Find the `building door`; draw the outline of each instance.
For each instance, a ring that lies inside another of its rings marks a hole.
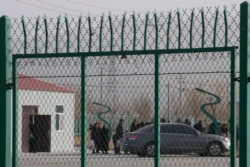
[[[23,106],[22,109],[22,143],[21,141],[22,145],[21,146],[22,152],[29,152],[29,146],[30,130],[29,126],[30,122],[30,115],[37,115],[38,113],[38,106]]]
[[[30,129],[29,148],[29,152],[50,152],[51,146],[51,115],[30,115]]]

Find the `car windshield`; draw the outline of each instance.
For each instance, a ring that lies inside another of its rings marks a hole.
[[[153,130],[152,130],[154,126],[152,125],[148,125],[146,126],[145,126],[137,130],[135,131],[137,132],[141,132],[139,133],[144,132],[153,132]]]
[[[161,127],[161,133],[173,133],[190,134],[194,134],[198,135],[201,133],[196,130],[192,128],[185,125],[179,124],[162,124]],[[143,133],[148,133],[152,132],[153,134],[154,130],[154,124],[150,124],[152,125],[148,125],[141,128],[136,131],[136,132]]]

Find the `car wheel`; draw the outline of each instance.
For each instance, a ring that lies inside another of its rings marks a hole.
[[[145,152],[147,156],[152,157],[154,156],[154,143],[148,143],[145,147]]]
[[[212,142],[210,143],[209,143],[208,147],[207,147],[209,155],[212,156],[219,156],[221,154],[222,150],[221,144],[218,142]]]

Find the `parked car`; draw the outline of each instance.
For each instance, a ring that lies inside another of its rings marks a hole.
[[[177,123],[160,123],[160,154],[173,154],[192,153],[196,153],[200,155],[218,156],[230,150],[230,141],[227,137],[217,135],[209,134],[204,134],[198,131],[192,127],[185,124]],[[133,132],[128,132],[124,134],[123,139],[123,148],[131,154],[136,154],[140,156],[147,156],[151,157],[154,156],[154,148],[155,144],[154,135],[154,124],[150,124],[139,129]]]

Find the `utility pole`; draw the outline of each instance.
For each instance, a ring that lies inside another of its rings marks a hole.
[[[179,74],[179,77],[175,78],[179,80],[180,87],[179,88],[179,111],[181,114],[182,104],[182,87],[183,79],[186,79],[184,78],[186,77],[183,78],[181,74]]]

